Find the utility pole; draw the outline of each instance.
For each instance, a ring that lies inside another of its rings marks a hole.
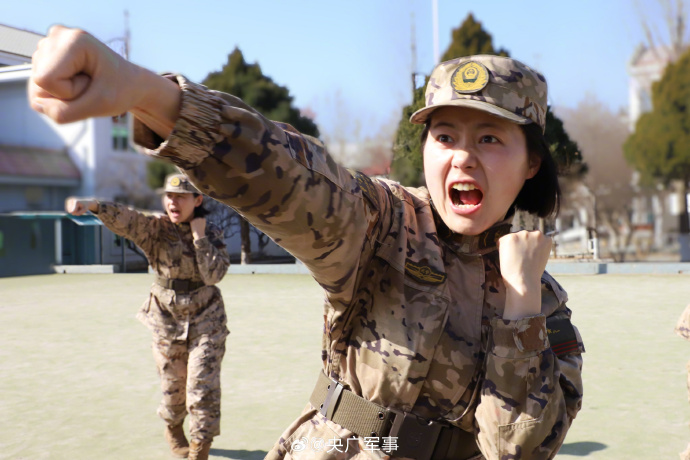
[[[433,30],[434,64],[435,67],[438,64],[440,59],[439,40],[439,36],[438,15],[438,0],[432,0],[432,18]]]
[[[417,61],[416,50],[416,41],[415,20],[414,9],[412,9],[411,14],[411,61],[412,59],[411,68],[412,66],[411,73],[412,93],[414,98],[414,93],[416,89]]]

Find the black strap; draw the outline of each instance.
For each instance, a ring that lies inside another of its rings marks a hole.
[[[369,437],[378,439],[383,451],[393,457],[404,457],[419,460],[459,460],[472,458],[480,454],[473,434],[442,421],[424,419],[414,414],[383,407],[359,396],[344,387],[341,383],[329,378],[322,372],[319,376],[316,386],[310,398],[310,403],[324,416],[361,438]],[[386,444],[396,446],[389,450],[385,450]],[[391,443],[394,437],[396,442]]]
[[[163,277],[157,274],[154,276],[155,283],[167,289],[171,289],[178,293],[188,293],[200,288],[206,284],[201,281],[194,281],[183,279],[174,279]]]

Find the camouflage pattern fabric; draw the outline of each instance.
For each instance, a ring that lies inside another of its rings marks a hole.
[[[675,333],[686,340],[690,341],[690,304],[688,304],[681,315],[675,327]],[[690,402],[690,361],[686,364],[687,372],[687,379],[688,399]],[[686,450],[680,454],[681,460],[690,460],[690,444],[688,444]]]
[[[468,107],[486,111],[520,124],[535,123],[545,130],[547,103],[547,84],[543,75],[515,59],[490,55],[477,55],[459,58],[440,63],[431,74],[425,93],[425,107],[417,111],[411,116],[410,121],[416,124],[424,124],[433,110],[445,106],[457,106]],[[463,77],[463,71],[473,71],[471,78]]]
[[[305,264],[325,291],[323,348],[321,356],[325,372],[357,394],[380,405],[416,413],[423,417],[444,419],[474,434],[481,453],[473,458],[504,459],[552,459],[582,404],[582,340],[577,333],[578,351],[557,357],[549,347],[545,321],[546,316],[570,317],[566,293],[546,272],[542,278],[542,315],[513,321],[502,320],[505,297],[495,240],[508,230],[505,221],[477,236],[454,235],[438,221],[426,188],[410,189],[388,180],[373,180],[337,166],[319,141],[296,133],[292,127],[270,122],[234,96],[210,91],[179,76],[174,78],[183,90],[180,116],[170,137],[163,142],[139,123],[135,140],[152,154],[180,166],[202,192],[230,205]],[[284,433],[266,458],[383,458],[383,451],[371,448],[366,438],[347,441],[352,433],[325,419],[310,404]]]
[[[190,438],[209,441],[220,433],[220,368],[225,350],[225,341],[228,334],[226,314],[220,290],[213,285],[221,281],[228,269],[229,259],[220,229],[208,222],[206,228],[206,236],[194,242],[189,223],[175,224],[166,216],[147,215],[119,204],[99,202],[98,218],[112,231],[131,240],[144,251],[153,270],[162,277],[204,282],[205,286],[189,293],[180,293],[153,283],[149,296],[137,314],[137,318],[153,332],[153,353],[161,379],[163,396],[158,413],[170,426],[182,422],[188,410],[190,414]]]
[[[686,340],[690,341],[690,303],[685,308],[678,321],[675,327],[675,333]]]

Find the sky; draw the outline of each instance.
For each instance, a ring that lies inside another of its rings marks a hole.
[[[290,90],[295,106],[313,115],[325,138],[356,141],[390,134],[400,120],[402,107],[411,102],[412,71],[429,74],[435,65],[432,8],[432,0],[198,0],[194,2],[139,0],[26,0],[19,2],[2,1],[0,23],[45,34],[53,23],[82,28],[118,48],[125,33],[125,9],[129,15],[131,61],[157,72],[176,71],[195,81],[201,81],[210,72],[220,70],[230,52],[238,46],[249,63],[260,63],[263,73]],[[637,46],[646,41],[642,25],[644,19],[664,37],[663,11],[658,0],[480,0],[438,0],[438,38],[441,55],[450,43],[452,29],[458,27],[470,12],[493,37],[494,48],[506,48],[511,56],[543,72],[549,84],[549,101],[552,106],[574,108],[585,98],[596,98],[614,112],[628,107],[628,81],[627,66]]]

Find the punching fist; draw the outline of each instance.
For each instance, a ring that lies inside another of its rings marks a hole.
[[[88,211],[97,212],[97,203],[93,200],[81,200],[77,198],[73,197],[68,197],[65,202],[65,211],[71,215],[80,216],[84,214]]]
[[[32,71],[28,88],[29,101],[33,109],[45,114],[58,123],[66,123],[96,116],[115,116],[124,113],[137,103],[135,91],[125,91],[127,83],[136,79],[136,67],[86,32],[76,29],[69,29],[58,25],[52,27],[46,37],[40,41],[32,59]]]
[[[498,245],[501,273],[506,285],[506,305],[503,317],[507,319],[514,319],[539,314],[541,310],[541,277],[545,269],[552,247],[552,239],[539,231],[522,231],[506,235],[499,239]]]
[[[165,78],[127,61],[87,32],[77,29],[70,29],[58,25],[51,28],[47,36],[40,41],[32,59],[32,71],[28,86],[29,103],[33,109],[48,116],[57,123],[67,123],[93,117],[117,116],[129,111],[164,138],[171,132],[179,113],[181,95],[177,85]]]

